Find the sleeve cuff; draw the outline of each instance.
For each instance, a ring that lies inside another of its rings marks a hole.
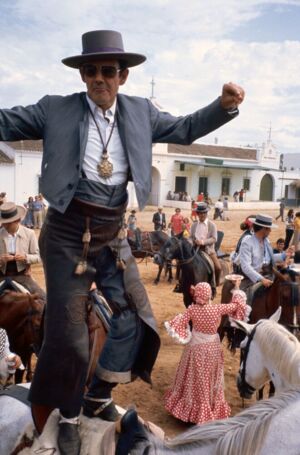
[[[239,113],[239,109],[237,107],[235,108],[231,108],[227,110],[227,113],[232,117],[236,117]]]

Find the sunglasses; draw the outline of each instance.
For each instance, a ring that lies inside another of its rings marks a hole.
[[[95,77],[98,73],[99,70],[103,77],[108,78],[114,78],[121,70],[121,69],[114,66],[97,66],[90,64],[86,64],[81,67],[84,75],[88,77]]]

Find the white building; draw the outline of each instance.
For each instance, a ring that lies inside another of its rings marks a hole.
[[[275,202],[284,197],[289,205],[300,205],[300,175],[299,171],[286,170],[282,164],[282,158],[270,140],[259,148],[247,147],[227,147],[220,145],[208,145],[195,143],[189,146],[185,146],[170,144],[153,144],[152,191],[148,200],[149,205],[174,205],[174,201],[166,201],[167,191],[186,192],[195,199],[200,192],[208,192],[212,200],[216,200],[222,195],[228,195],[231,202],[233,193],[244,187],[246,191],[245,201],[271,201]],[[39,183],[42,152],[42,141],[20,141],[18,142],[0,142],[0,192],[7,192],[7,200],[13,200],[17,203],[24,203],[30,197],[40,193]],[[137,206],[133,184],[129,182],[129,206]]]

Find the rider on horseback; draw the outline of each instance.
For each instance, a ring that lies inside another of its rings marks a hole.
[[[273,276],[272,269],[274,264],[289,259],[293,253],[292,249],[279,254],[274,254],[268,238],[272,228],[276,228],[278,226],[272,223],[272,217],[265,215],[258,214],[255,218],[248,219],[253,223],[253,230],[254,232],[252,236],[246,236],[243,240],[240,247],[240,269],[245,278],[241,284],[241,289],[245,290],[248,296],[248,303],[251,303],[254,292],[262,285],[267,288],[273,284]]]
[[[41,298],[45,299],[45,293],[31,277],[31,265],[40,262],[40,257],[38,243],[34,231],[20,224],[21,220],[26,215],[26,208],[16,205],[12,202],[5,202],[0,207],[0,222],[2,226],[0,230],[0,287],[2,293],[4,289],[10,288],[12,281],[26,288],[31,293],[37,293]]]
[[[214,288],[220,284],[221,265],[216,253],[215,248],[215,244],[217,240],[217,229],[216,224],[209,220],[207,215],[209,208],[205,202],[202,202],[197,205],[196,212],[199,220],[194,222],[191,228],[191,237],[194,243],[199,249],[208,264],[214,275],[212,279],[212,288]],[[212,268],[211,261],[213,265]]]

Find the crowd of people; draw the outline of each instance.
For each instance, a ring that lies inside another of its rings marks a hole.
[[[26,202],[23,204],[26,209],[26,215],[22,222],[23,225],[31,229],[41,229],[46,216],[47,209],[47,205],[42,194],[40,193],[34,197],[30,196]]]

